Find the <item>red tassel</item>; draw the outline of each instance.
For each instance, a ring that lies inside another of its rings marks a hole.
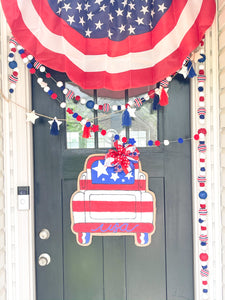
[[[90,130],[91,132],[91,127],[87,127],[85,124],[83,131],[83,135],[82,136],[83,138],[87,138],[91,137]]]
[[[168,95],[164,88],[162,88],[160,97],[160,101],[159,102],[160,106],[164,106],[168,105],[169,101],[168,100]]]

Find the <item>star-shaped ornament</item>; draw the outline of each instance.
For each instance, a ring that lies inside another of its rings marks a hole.
[[[57,123],[57,127],[59,131],[59,126],[63,123],[56,118],[58,117],[53,117],[55,118],[50,121],[47,122],[50,124],[50,128],[51,128],[54,121]]]
[[[137,116],[135,114],[136,108],[131,108],[129,105],[127,109],[130,115],[130,117],[136,118],[135,117]]]
[[[178,73],[183,75],[184,78],[187,78],[188,74],[188,70],[186,66],[183,65],[182,67],[178,72]]]
[[[33,123],[34,125],[37,118],[38,120],[39,116],[35,114],[35,110],[31,111],[33,112],[27,113],[26,112],[27,117],[27,121],[26,119],[27,123],[29,121]]]

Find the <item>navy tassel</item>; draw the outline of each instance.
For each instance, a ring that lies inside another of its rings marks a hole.
[[[56,121],[54,120],[51,126],[50,133],[52,135],[58,135],[59,134],[58,125]]]
[[[159,101],[159,96],[160,95],[156,94],[155,93],[152,105],[152,109],[154,110],[158,110],[160,108]]]
[[[188,73],[188,77],[191,78],[195,77],[197,74],[196,74],[194,69],[192,65],[192,61],[189,61],[187,65]]]
[[[132,122],[132,120],[130,116],[129,112],[126,108],[124,112],[123,111],[122,120],[122,126],[128,127],[131,126]]]

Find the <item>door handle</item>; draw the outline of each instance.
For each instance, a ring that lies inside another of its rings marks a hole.
[[[46,266],[51,262],[51,258],[49,254],[45,253],[43,253],[39,256],[38,261],[39,265],[42,266]]]

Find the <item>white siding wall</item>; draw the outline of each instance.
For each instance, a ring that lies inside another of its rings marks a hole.
[[[4,170],[3,141],[3,108],[1,96],[0,97],[0,300],[5,300],[6,298],[6,269],[5,242],[5,218],[4,211],[5,213],[4,196]],[[3,79],[2,64],[3,53],[2,51],[3,47],[2,34],[2,29],[0,32],[0,42],[1,40],[0,47],[0,71],[1,69],[0,76],[0,84],[1,92],[3,89],[3,83],[4,77]]]
[[[222,197],[221,201],[222,207],[222,246],[223,278],[223,297],[225,300],[225,0],[218,0],[218,15],[219,37],[219,83],[220,89],[219,87],[220,105],[220,122],[221,132],[220,130],[221,138],[221,193]]]
[[[8,90],[8,77],[11,72],[8,67],[7,56],[8,58],[8,41],[11,36],[0,5],[0,29],[1,43],[0,52],[1,66],[0,73],[2,77],[1,84],[0,107],[0,162],[4,159],[4,170],[2,165],[0,165],[0,216],[1,217],[0,226],[0,300],[35,300],[34,247],[34,232],[33,225],[34,221],[33,210],[33,175],[32,126],[30,122],[26,122],[26,112],[31,111],[31,104],[30,77],[26,67],[22,60],[17,56],[19,72],[19,82],[16,87],[15,92],[10,96]],[[17,186],[30,186],[30,209],[22,211],[17,209]],[[4,121],[1,123],[1,116]]]

